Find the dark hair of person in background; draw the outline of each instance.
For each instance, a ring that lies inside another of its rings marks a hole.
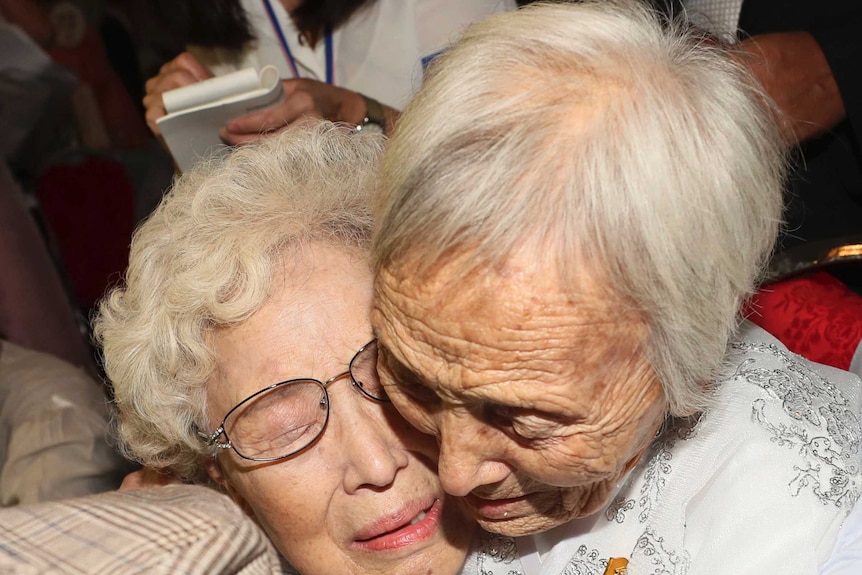
[[[239,0],[151,0],[155,18],[167,33],[181,46],[191,44],[208,48],[221,48],[238,51],[248,42],[254,39],[254,34]],[[358,9],[376,0],[303,0],[291,15],[297,28],[301,30],[306,41],[313,46],[324,36],[327,30],[334,30],[347,21]]]
[[[305,38],[312,47],[326,34],[327,30],[334,30],[346,22],[354,13],[365,5],[372,3],[376,0],[303,0],[291,15],[298,29],[303,32]]]
[[[171,37],[176,46],[183,47],[189,44],[210,48],[222,48],[239,51],[245,44],[255,38],[239,0],[150,0],[155,20],[163,28],[165,35]]]

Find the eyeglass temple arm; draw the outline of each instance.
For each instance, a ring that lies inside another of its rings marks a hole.
[[[231,448],[230,442],[218,442],[217,440],[224,432],[224,426],[218,426],[220,427],[211,434],[206,433],[198,430],[197,433],[205,442],[209,446],[215,446],[222,449],[227,449]]]

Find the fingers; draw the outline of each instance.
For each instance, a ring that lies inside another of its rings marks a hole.
[[[121,484],[119,490],[143,489],[163,486],[180,483],[178,479],[171,475],[166,474],[156,469],[148,467],[144,468],[126,475]]]
[[[223,128],[219,134],[222,141],[231,146],[240,146],[255,143],[266,137],[270,136],[278,132],[280,130],[275,130],[267,132],[232,133]],[[284,124],[282,128],[286,128],[288,124]]]
[[[184,52],[161,67],[159,74],[149,79],[145,85],[146,94],[142,101],[145,108],[145,118],[150,129],[156,136],[160,135],[156,121],[166,114],[162,97],[164,92],[198,82],[212,77],[211,72],[205,67],[190,53]]]
[[[230,122],[221,130],[220,135],[225,142],[231,145],[242,145],[254,142],[267,135],[287,126],[295,116],[291,111],[290,106],[286,101],[278,105],[259,112],[256,112],[242,116]]]
[[[184,70],[198,81],[204,80],[213,77],[213,74],[204,66],[189,52],[183,52],[174,59],[163,66],[163,68],[167,67],[168,71],[177,70]]]
[[[303,109],[298,107],[294,101],[288,100],[263,110],[247,114],[230,121],[225,127],[228,133],[240,134],[257,133],[265,133],[278,129],[291,122],[304,113]]]
[[[359,95],[341,88],[334,87],[315,80],[283,80],[284,100],[280,103],[263,110],[242,116],[229,122],[221,132],[222,139],[228,144],[239,145],[250,143],[281,129],[287,125],[308,118],[323,118],[334,121],[346,121],[356,123],[355,115],[361,120],[361,112],[351,114],[349,118],[342,113],[345,102],[360,101],[359,107],[364,109],[364,102]]]
[[[147,94],[142,101],[145,108],[145,120],[152,133],[158,137],[160,134],[160,130],[158,129],[157,120],[167,114],[162,101],[161,93],[155,95]]]
[[[161,67],[159,74],[149,79],[145,85],[147,95],[159,95],[163,92],[211,78],[212,74],[189,53],[183,53]]]
[[[230,121],[221,132],[222,140],[231,145],[242,145],[254,142],[283,128],[305,117],[321,117],[312,94],[305,90],[301,89],[300,81],[292,80],[282,81],[285,94],[285,98],[279,103],[263,110],[247,114]]]

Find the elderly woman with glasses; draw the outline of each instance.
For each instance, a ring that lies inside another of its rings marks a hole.
[[[368,257],[371,228],[369,196],[382,140],[326,123],[307,128],[295,127],[257,147],[238,150],[224,163],[205,164],[182,176],[134,238],[125,285],[111,293],[102,304],[96,327],[119,413],[119,434],[127,454],[139,462],[187,480],[213,480],[263,528],[282,555],[303,574],[459,572],[477,529],[444,492],[436,475],[436,441],[410,427],[390,404],[376,374],[377,349],[370,327],[372,280]]]
[[[439,474],[447,493],[459,496],[484,529],[517,537],[526,573],[616,574],[628,561],[631,574],[817,573],[832,550],[838,530],[862,491],[859,379],[794,356],[770,335],[741,319],[739,312],[773,246],[781,214],[784,145],[764,96],[721,43],[680,26],[665,26],[639,2],[602,1],[533,5],[474,24],[435,64],[398,123],[383,160],[373,255],[376,272],[375,326],[381,378],[394,405],[418,429],[436,436],[440,445]]]

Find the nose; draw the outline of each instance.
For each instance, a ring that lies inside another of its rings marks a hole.
[[[481,486],[499,483],[511,473],[511,467],[502,459],[505,452],[504,439],[499,431],[478,420],[468,412],[460,408],[449,408],[441,412],[438,418],[438,438],[440,449],[438,471],[444,490],[453,496],[464,496]]]
[[[344,463],[343,485],[346,493],[354,493],[363,488],[379,489],[391,484],[394,480],[399,470],[407,466],[410,460],[407,450],[390,428],[382,412],[386,407],[379,404],[370,404],[368,400],[352,393],[357,401],[367,405],[358,405],[354,403],[340,413],[339,421],[341,446],[340,452]]]

